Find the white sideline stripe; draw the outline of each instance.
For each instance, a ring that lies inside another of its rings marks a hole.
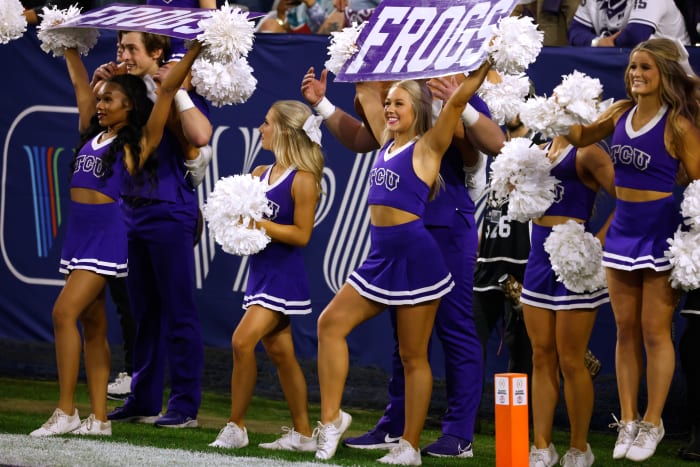
[[[278,467],[335,466],[326,462],[294,462],[273,458],[240,457],[231,455],[232,450],[225,450],[226,454],[137,446],[128,443],[108,442],[101,442],[97,440],[60,437],[47,437],[37,438],[26,435],[0,434],[0,463],[4,465],[47,466],[106,466],[122,467],[139,465],[158,466],[245,466],[262,467],[273,466]]]

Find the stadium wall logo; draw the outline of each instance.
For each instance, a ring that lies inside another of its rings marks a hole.
[[[77,141],[76,121],[66,115],[79,113],[75,107],[37,105],[27,108],[16,116],[8,130],[2,153],[2,175],[0,199],[0,248],[4,262],[9,271],[20,281],[31,284],[62,286],[64,282],[58,272],[62,226],[65,219],[69,185],[69,162],[72,156],[72,146]],[[35,236],[35,255],[27,255],[27,235]]]
[[[22,147],[26,151],[31,184],[37,255],[40,259],[47,257],[63,220],[63,210],[61,204],[61,179],[58,175],[58,162],[65,149],[60,147],[30,146],[26,145]],[[70,157],[70,149],[64,152]]]
[[[349,275],[366,257],[370,249],[369,226],[369,212],[366,207],[369,185],[367,180],[378,151],[362,154],[358,154],[355,158],[342,200],[327,245],[323,261],[323,272],[326,283],[330,290],[334,293],[338,291]]]

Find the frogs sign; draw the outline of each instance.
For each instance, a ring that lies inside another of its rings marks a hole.
[[[377,8],[358,38],[357,44],[359,51],[345,63],[335,80],[347,82],[424,78],[468,71],[477,68],[485,56],[488,43],[493,34],[493,27],[501,18],[510,14],[518,0],[384,0]]]

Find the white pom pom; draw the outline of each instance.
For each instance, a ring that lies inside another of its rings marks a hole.
[[[576,71],[563,77],[562,83],[555,88],[551,97],[538,97],[528,100],[521,108],[520,118],[525,126],[535,131],[542,133],[545,138],[551,138],[568,133],[571,126],[578,124],[588,124],[595,120],[610,105],[610,100],[604,101],[600,100],[603,90],[599,79],[589,77],[583,73]]]
[[[528,100],[521,106],[520,113],[520,119],[527,128],[542,133],[543,137],[550,138],[562,134],[568,134],[570,127],[575,123],[556,102],[556,100],[538,96]]]
[[[686,218],[686,224],[687,224],[696,229],[700,228],[700,180],[695,180],[688,185],[684,190],[683,199],[680,206],[682,215]]]
[[[561,83],[552,91],[558,105],[578,124],[588,124],[594,121],[602,112],[600,99],[603,93],[603,86],[597,78],[592,78],[576,70],[568,75],[564,75]]]
[[[551,164],[547,158],[545,152],[526,138],[515,138],[505,143],[500,153],[491,165],[491,188],[496,202],[509,199],[508,215],[515,220],[522,222],[541,216],[554,201],[558,180],[550,175]]]
[[[69,48],[76,48],[81,55],[86,55],[96,45],[99,34],[98,29],[88,28],[55,28],[56,25],[62,24],[79,16],[81,9],[73,5],[64,10],[60,10],[55,6],[42,8],[42,21],[38,28],[38,37],[41,42],[41,49],[47,53],[52,53],[55,57],[63,56],[65,50]]]
[[[202,210],[204,217],[215,240],[225,252],[238,255],[246,255],[253,254],[261,250],[269,243],[270,239],[265,233],[264,229],[248,228],[251,223],[254,228],[255,223],[272,212],[265,194],[267,187],[259,178],[248,174],[224,177],[217,181]]]
[[[323,64],[329,71],[337,75],[346,61],[358,52],[357,39],[361,31],[367,22],[366,21],[359,24],[353,22],[352,26],[344,28],[340,31],[331,32],[331,38],[327,54],[331,57]]]
[[[509,16],[500,19],[497,25],[493,26],[495,35],[488,50],[495,70],[503,74],[518,74],[526,70],[529,65],[535,61],[541,50],[544,36],[543,32],[538,30],[537,26],[531,17],[517,17]]]
[[[566,288],[577,293],[591,292],[605,287],[606,283],[604,270],[602,266],[602,247],[598,239],[584,229],[583,225],[569,219],[566,223],[554,226],[551,233],[544,242],[544,249],[549,255],[553,270],[557,276],[557,280],[563,283]]]
[[[664,255],[668,257],[673,268],[670,275],[669,280],[674,288],[688,291],[700,288],[700,232],[694,229],[686,232],[679,229],[675,233],[673,238],[667,240],[670,246]]]
[[[237,7],[232,7],[227,2],[218,9],[211,11],[211,17],[199,21],[199,25],[204,31],[196,37],[203,45],[204,55],[217,61],[228,61],[233,57],[246,57],[252,48],[254,36],[254,26],[248,19],[248,14]]]
[[[0,4],[0,44],[5,44],[13,40],[20,38],[26,30],[27,24],[26,18],[23,14],[24,8],[19,0],[3,0]]]
[[[209,100],[216,107],[231,104],[238,104],[247,101],[254,92],[258,82],[252,73],[252,69],[245,58],[238,58],[225,63],[212,62],[205,58],[198,57],[193,64],[191,81],[198,94]]]
[[[512,120],[519,115],[521,106],[530,89],[530,84],[527,75],[523,74],[517,75],[503,75],[501,83],[492,83],[488,81],[484,81],[478,91],[479,96],[485,101],[492,115],[492,119],[500,125]]]

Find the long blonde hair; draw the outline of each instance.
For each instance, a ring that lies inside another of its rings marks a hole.
[[[407,92],[411,106],[415,116],[411,130],[415,135],[419,137],[426,133],[432,127],[433,119],[433,110],[432,105],[433,97],[431,92],[425,81],[407,80],[402,80],[395,83],[389,88],[389,92],[396,88],[400,88]],[[436,180],[431,188],[429,196],[429,200],[433,200],[445,185],[444,180],[439,172]],[[382,137],[382,145],[385,145],[394,136],[392,131],[385,128]]]
[[[683,151],[682,142],[682,132],[677,123],[677,116],[683,116],[693,123],[700,126],[700,105],[698,101],[700,85],[700,79],[694,74],[689,76],[685,69],[680,65],[681,55],[678,42],[664,38],[655,38],[640,43],[630,52],[630,57],[636,52],[643,51],[650,55],[658,67],[660,78],[660,98],[663,103],[668,105],[669,109],[667,128],[670,129],[670,134],[665,134],[666,145],[677,155]],[[628,64],[625,73],[624,80],[627,94],[636,104],[637,98],[631,91],[630,65]]]
[[[403,80],[395,83],[389,88],[389,93],[396,88],[402,89],[408,93],[411,106],[414,112],[415,116],[412,128],[416,136],[421,136],[432,127],[432,93],[425,82],[419,82],[415,80]],[[382,137],[382,144],[386,144],[393,136],[393,132],[385,128]]]
[[[270,123],[275,128],[272,144],[272,149],[278,163],[285,168],[294,166],[298,169],[312,173],[316,181],[319,193],[321,193],[321,183],[324,164],[324,158],[320,146],[310,140],[303,127],[308,117],[312,115],[311,109],[307,105],[295,100],[281,100],[275,102],[271,107],[273,117]]]

